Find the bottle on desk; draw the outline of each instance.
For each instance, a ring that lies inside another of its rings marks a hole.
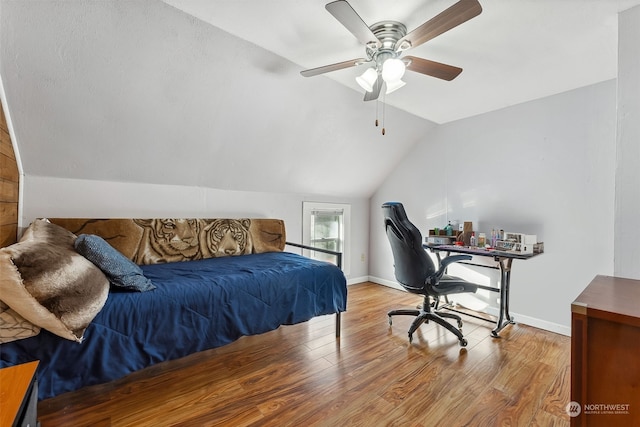
[[[470,247],[475,247],[476,245],[476,241],[475,232],[473,232],[471,233],[470,242]]]
[[[447,236],[452,236],[453,234],[453,228],[450,221],[449,220],[448,225],[445,226],[444,229]]]

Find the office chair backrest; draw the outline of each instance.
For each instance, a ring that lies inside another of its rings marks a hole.
[[[395,265],[395,277],[407,290],[416,292],[425,290],[425,279],[436,272],[435,265],[422,246],[422,236],[420,232],[409,220],[402,204],[398,202],[387,202],[382,205],[386,232],[391,246]]]

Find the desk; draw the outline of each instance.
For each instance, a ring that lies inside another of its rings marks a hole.
[[[444,245],[424,244],[423,247],[435,253],[439,262],[441,261],[440,252],[464,254],[494,258],[499,267],[494,267],[478,264],[461,262],[461,264],[468,264],[480,267],[491,268],[499,268],[501,273],[500,288],[478,285],[479,288],[500,293],[500,300],[499,315],[496,322],[496,326],[491,333],[493,337],[499,337],[499,332],[508,325],[516,323],[509,313],[509,301],[510,287],[512,263],[514,259],[519,259],[526,260],[539,255],[539,253],[527,254],[521,254],[517,253],[466,247],[453,245]],[[480,319],[487,320],[483,318],[479,317]]]

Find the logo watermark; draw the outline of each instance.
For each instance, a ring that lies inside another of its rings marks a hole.
[[[567,404],[565,408],[565,412],[571,417],[577,417],[581,412],[581,406],[578,402],[572,401]]]
[[[630,404],[614,403],[591,403],[583,405],[575,401],[570,401],[565,408],[565,412],[571,417],[577,417],[582,413],[586,415],[628,415],[630,412]]]

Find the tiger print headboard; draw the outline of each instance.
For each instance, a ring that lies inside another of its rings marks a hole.
[[[126,256],[138,264],[149,264],[193,260],[215,257],[278,251],[284,250],[286,238],[284,221],[279,219],[175,219],[171,218],[139,219],[104,219],[48,218],[53,223],[61,226],[76,234],[93,234],[101,237]]]

